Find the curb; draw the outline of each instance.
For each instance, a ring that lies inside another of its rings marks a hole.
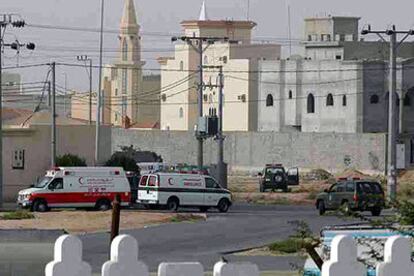
[[[0,243],[26,242],[49,243],[54,243],[58,237],[67,233],[66,231],[61,229],[51,230],[26,229],[25,229],[0,229]]]

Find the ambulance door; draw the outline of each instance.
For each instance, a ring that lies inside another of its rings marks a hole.
[[[48,186],[48,192],[45,198],[49,206],[57,206],[64,205],[70,202],[70,196],[66,195],[64,192],[63,187],[64,189],[63,182],[63,178],[54,178]]]
[[[147,200],[151,201],[149,202],[154,202],[158,200],[158,185],[159,187],[158,179],[157,175],[150,175],[148,180],[147,183],[147,189],[146,187],[147,192],[146,197],[147,195]]]
[[[147,188],[146,190],[147,185],[148,175],[143,175],[140,179],[140,180],[138,188],[138,199],[141,200],[147,200],[148,196],[147,195]]]
[[[214,179],[210,177],[206,177],[205,180],[206,187],[204,195],[204,205],[211,206],[217,206],[219,199],[220,201],[221,195],[219,192],[221,187],[219,185]]]

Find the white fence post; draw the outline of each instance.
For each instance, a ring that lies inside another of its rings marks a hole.
[[[352,237],[347,236],[343,235],[337,235],[332,241],[331,245],[330,260],[324,263],[322,267],[322,276],[366,276],[367,272],[365,265],[357,261],[357,247]]]
[[[196,262],[190,262],[188,263],[162,263],[159,265],[158,272],[158,276],[202,276],[204,275],[204,271],[203,267],[200,263]]]
[[[45,276],[91,276],[91,269],[90,265],[82,260],[82,243],[80,239],[74,236],[70,235],[63,235],[58,238],[55,243],[54,248],[54,261],[48,263],[45,269]]]
[[[147,265],[142,262],[138,261],[139,252],[138,243],[134,237],[127,235],[121,235],[116,237],[113,241],[111,245],[111,260],[106,262],[102,267],[102,276],[149,276],[149,271]]]
[[[214,266],[214,271],[213,276],[259,276],[260,274],[259,270],[257,266],[257,265],[249,263],[234,263],[236,264],[223,262],[222,261],[217,263]]]
[[[411,242],[409,238],[398,236],[393,236],[386,241],[384,249],[384,262],[377,265],[376,270],[377,276],[399,276],[414,275],[414,264],[411,260]]]

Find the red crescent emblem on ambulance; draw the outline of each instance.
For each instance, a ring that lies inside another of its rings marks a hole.
[[[173,180],[172,182],[173,178],[169,178],[168,181],[169,185],[174,185]]]
[[[83,177],[80,177],[78,180],[78,181],[81,185],[85,184],[83,182]]]

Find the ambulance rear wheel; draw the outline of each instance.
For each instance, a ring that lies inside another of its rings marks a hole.
[[[33,208],[32,208],[34,212],[47,212],[49,209],[47,205],[47,202],[43,200],[36,200],[33,205]]]
[[[177,211],[177,210],[179,206],[179,200],[177,198],[173,197],[171,198],[169,198],[167,202],[167,209],[171,211]]]
[[[111,208],[111,204],[109,200],[105,199],[101,199],[99,200],[98,200],[95,206],[95,209],[99,211],[106,211],[110,209]]]

